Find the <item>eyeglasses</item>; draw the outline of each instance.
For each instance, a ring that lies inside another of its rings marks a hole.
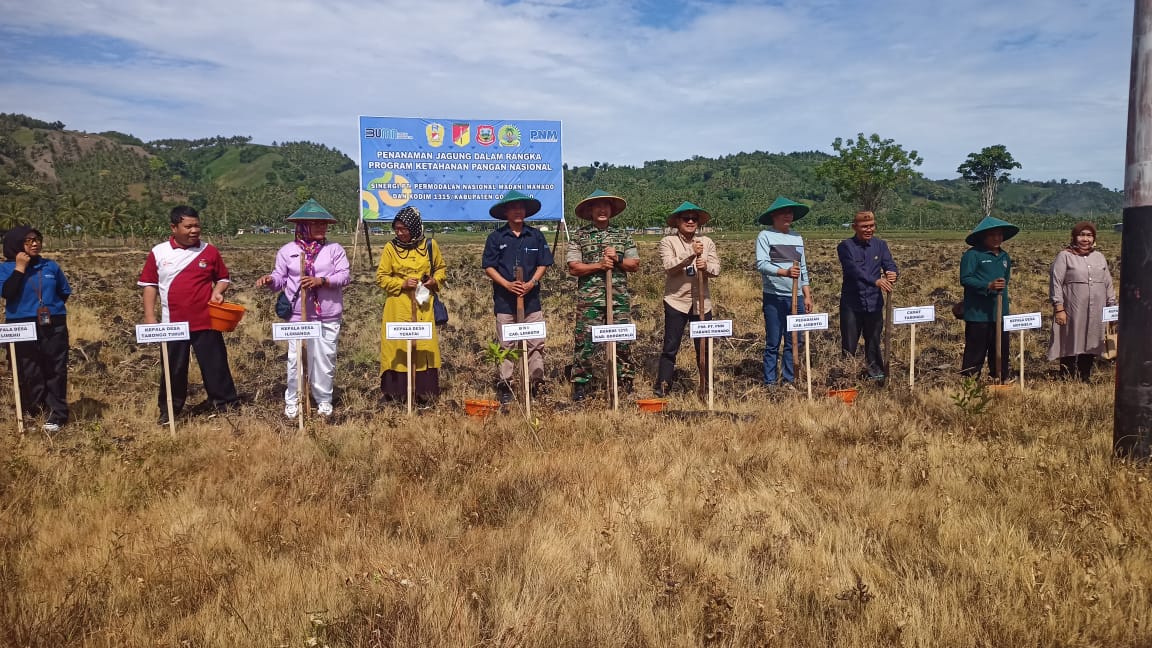
[[[679,218],[683,221],[688,222],[695,222],[699,220],[699,217],[695,215],[684,215]]]
[[[24,239],[24,243],[28,244],[35,243],[40,243],[42,242],[42,238],[38,237],[29,237]]]

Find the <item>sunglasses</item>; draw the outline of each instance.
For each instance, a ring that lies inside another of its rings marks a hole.
[[[25,239],[24,238],[24,243],[28,244],[35,243],[40,243],[42,242],[42,238],[38,237],[29,237]]]
[[[688,222],[695,222],[699,220],[699,216],[693,215],[684,215],[679,218],[683,221]]]

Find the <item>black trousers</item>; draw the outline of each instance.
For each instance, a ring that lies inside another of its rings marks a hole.
[[[657,383],[671,383],[674,374],[676,358],[679,351],[686,326],[690,321],[700,321],[700,317],[696,314],[683,313],[673,308],[666,302],[662,302],[664,307],[664,331],[663,344],[657,374]],[[696,353],[697,365],[701,363],[701,355],[704,350],[704,338],[698,338],[693,341]],[[704,317],[706,321],[712,319],[712,312],[707,312]],[[704,367],[707,371],[706,357]]]
[[[961,374],[967,376],[979,376],[986,361],[990,377],[996,380],[1007,379],[1010,375],[1010,359],[1009,342],[1011,337],[1011,333],[1002,333],[999,366],[999,372],[995,366],[994,351],[995,347],[996,327],[993,322],[977,322],[965,321],[965,345],[963,355]]]
[[[868,376],[875,377],[885,376],[885,367],[881,344],[884,322],[883,311],[869,312],[840,307],[840,318],[841,345],[843,354],[847,356],[856,356],[859,340],[863,334],[866,368]]]
[[[19,376],[21,402],[24,412],[35,415],[47,410],[48,414],[47,422],[62,425],[68,422],[69,416],[67,396],[67,378],[69,354],[69,334],[66,322],[63,317],[54,317],[51,326],[37,326],[37,340],[14,343]]]
[[[1084,382],[1089,382],[1096,358],[1096,356],[1089,354],[1081,354],[1073,356],[1060,357],[1061,373],[1061,377],[1067,379],[1077,378]]]
[[[190,339],[186,341],[168,342],[170,370],[172,380],[173,406],[174,412],[179,414],[186,403],[190,357],[190,350],[194,352],[203,378],[205,390],[212,405],[218,409],[225,408],[238,402],[238,397],[228,363],[226,347],[221,332],[210,329],[190,332]],[[158,401],[160,412],[165,415],[167,411],[166,385],[162,374],[159,388]]]

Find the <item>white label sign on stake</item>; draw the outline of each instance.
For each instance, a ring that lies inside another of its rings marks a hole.
[[[893,310],[893,324],[913,324],[931,322],[935,321],[935,306],[930,306],[895,308]]]
[[[1118,316],[1119,306],[1107,306],[1103,308],[1102,321],[1105,322],[1113,322],[1118,321]]]
[[[592,333],[592,339],[594,343],[629,341],[636,340],[636,329],[635,324],[627,324],[597,325],[591,327]]]
[[[546,322],[535,322],[533,323],[515,323],[502,325],[502,337],[504,341],[513,341],[542,339],[546,338]]]
[[[0,343],[11,343],[29,341],[35,341],[37,338],[36,322],[26,322],[22,323],[0,324]]]
[[[1026,314],[1010,315],[1003,316],[1003,331],[1016,331],[1041,328],[1042,324],[1042,316],[1040,312]]]
[[[690,338],[695,339],[700,338],[731,337],[733,334],[733,320],[709,320],[707,321],[694,321],[689,323]]]
[[[388,322],[386,325],[386,339],[393,340],[431,340],[433,335],[433,325],[429,322]]]
[[[321,322],[291,322],[287,323],[272,323],[273,341],[286,341],[304,339],[318,339],[322,337],[322,329]]]
[[[819,313],[815,314],[787,315],[787,332],[796,331],[824,330],[828,328],[828,321],[829,317],[827,313]]]
[[[190,331],[188,322],[169,322],[171,323],[147,324],[136,324],[136,337],[137,343],[153,343],[190,340]]]

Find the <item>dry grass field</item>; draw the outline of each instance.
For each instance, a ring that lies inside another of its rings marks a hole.
[[[15,647],[411,646],[636,647],[695,646],[983,646],[1152,646],[1152,489],[1147,471],[1111,460],[1112,368],[1102,367],[1091,385],[1056,382],[1045,356],[1047,330],[1027,335],[1028,388],[995,397],[982,413],[956,406],[962,327],[945,312],[958,295],[959,240],[892,240],[901,270],[897,306],[938,305],[940,320],[920,327],[917,390],[907,390],[908,329],[898,329],[889,388],[867,387],[853,407],[822,396],[837,361],[836,306],[840,277],[832,238],[808,237],[817,311],[832,312],[832,330],[812,335],[814,398],[765,391],[758,385],[763,333],[751,240],[719,241],[726,271],[714,288],[720,316],[736,320],[736,336],[717,344],[717,411],[709,414],[693,394],[695,371],[685,343],[678,389],[664,415],[643,414],[629,401],[611,413],[602,398],[573,408],[559,377],[528,419],[517,409],[486,420],[464,417],[463,399],[491,396],[492,372],[481,351],[495,336],[487,284],[478,270],[482,240],[448,243],[450,327],[444,333],[443,399],[414,418],[376,404],[381,298],[361,253],[339,350],[337,415],[331,422],[311,421],[303,434],[281,415],[285,347],[270,340],[272,296],[251,286],[271,266],[275,245],[222,244],[236,283],[230,297],[251,309],[237,332],[226,335],[236,381],[248,402],[239,413],[215,417],[195,413],[181,420],[175,437],[154,424],[159,351],[133,343],[140,301],[135,279],[147,249],[68,249],[47,241],[76,288],[71,309],[73,423],[50,439],[33,427],[18,437],[11,414],[0,442],[0,644]],[[655,270],[655,239],[640,242],[644,268],[633,280],[639,396],[648,396],[659,346],[661,277]],[[1045,311],[1046,271],[1061,239],[1019,237],[1006,245],[1015,259],[1014,312]],[[571,281],[555,270],[546,278],[550,370],[557,378],[570,357]],[[1119,241],[1105,237],[1101,246],[1114,261]],[[0,406],[13,412],[11,389],[4,388]],[[190,404],[204,396],[194,384]]]

